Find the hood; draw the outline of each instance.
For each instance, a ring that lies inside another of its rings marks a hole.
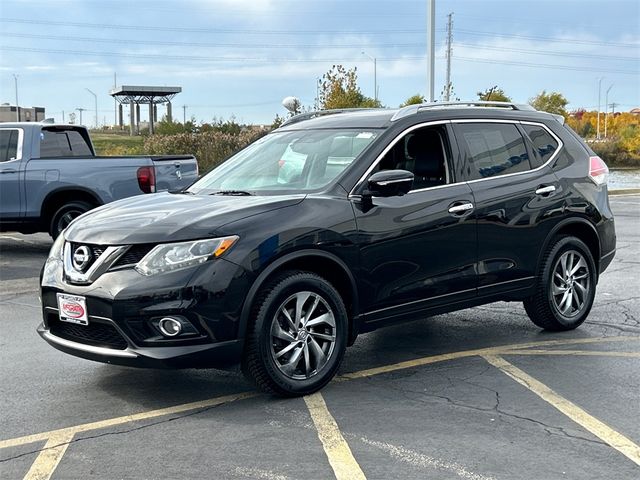
[[[137,196],[114,202],[88,212],[75,220],[64,233],[66,240],[73,242],[108,245],[168,242],[204,238],[216,236],[218,228],[225,224],[254,215],[297,204],[305,198],[303,194],[271,196],[231,196],[158,193]]]

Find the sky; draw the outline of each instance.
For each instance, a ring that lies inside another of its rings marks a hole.
[[[234,116],[241,123],[271,123],[276,114],[285,115],[282,98],[296,95],[306,107],[314,104],[317,80],[335,64],[357,68],[359,86],[365,95],[374,97],[374,61],[376,57],[379,98],[385,106],[396,107],[414,93],[427,94],[426,42],[427,0],[0,0],[0,103],[15,103],[15,74],[20,106],[44,106],[48,116],[61,121],[77,108],[85,108],[83,123],[94,126],[94,98],[87,89],[98,95],[98,124],[114,124],[114,102],[107,92],[116,85],[182,86],[173,103],[174,117],[207,121]],[[476,92],[497,85],[516,102],[524,103],[542,90],[562,92],[569,101],[569,109],[598,109],[598,85],[601,78],[601,104],[604,111],[605,91],[610,88],[607,101],[619,112],[640,106],[640,0],[436,0],[436,42],[435,93],[437,99],[444,86],[447,14],[453,13],[453,48],[451,74],[455,96],[463,100],[477,99]],[[141,110],[145,121],[147,108]]]

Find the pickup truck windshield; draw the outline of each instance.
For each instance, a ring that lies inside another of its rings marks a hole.
[[[189,188],[190,193],[213,193],[221,191],[237,191],[254,192],[259,194],[310,191],[326,186],[351,164],[376,137],[379,132],[358,130],[334,129],[330,130],[313,130],[282,132],[276,132],[263,137],[235,155],[205,176]]]

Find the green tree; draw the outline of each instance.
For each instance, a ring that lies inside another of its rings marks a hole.
[[[504,90],[495,85],[483,91],[477,91],[478,99],[482,101],[495,101],[512,102],[511,98],[505,94]]]
[[[420,104],[425,103],[426,101],[425,97],[422,95],[417,93],[407,98],[400,106],[400,107],[404,107],[409,105]]]
[[[548,93],[544,90],[537,95],[529,100],[529,104],[537,110],[555,114],[563,115],[565,118],[569,116],[565,106],[570,102],[559,92],[552,92]]]
[[[334,65],[328,72],[324,74],[320,83],[319,101],[320,109],[361,108],[378,107],[382,106],[380,102],[364,95],[362,93],[357,84],[357,73],[355,68],[347,70],[343,65]]]

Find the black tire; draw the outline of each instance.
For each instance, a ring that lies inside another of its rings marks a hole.
[[[95,207],[89,203],[82,201],[72,201],[61,206],[52,216],[49,227],[49,233],[54,240],[58,237],[58,236],[68,225],[74,219],[84,213]]]
[[[338,292],[328,281],[314,273],[299,271],[288,271],[276,276],[263,287],[260,294],[255,300],[247,329],[246,345],[241,368],[246,376],[265,392],[288,397],[306,395],[319,390],[333,378],[342,360],[347,343],[348,317],[344,303]],[[297,323],[296,309],[299,301],[301,322]],[[317,325],[295,329],[307,322]],[[328,340],[333,335],[334,341]],[[333,318],[334,327],[330,325]]]
[[[575,329],[585,321],[590,311],[594,301],[597,281],[596,266],[592,255],[586,244],[576,237],[570,236],[559,236],[552,240],[543,257],[538,272],[538,277],[536,283],[535,294],[524,301],[525,310],[534,324],[548,331],[563,331]],[[575,269],[576,273],[571,275],[564,274]]]

